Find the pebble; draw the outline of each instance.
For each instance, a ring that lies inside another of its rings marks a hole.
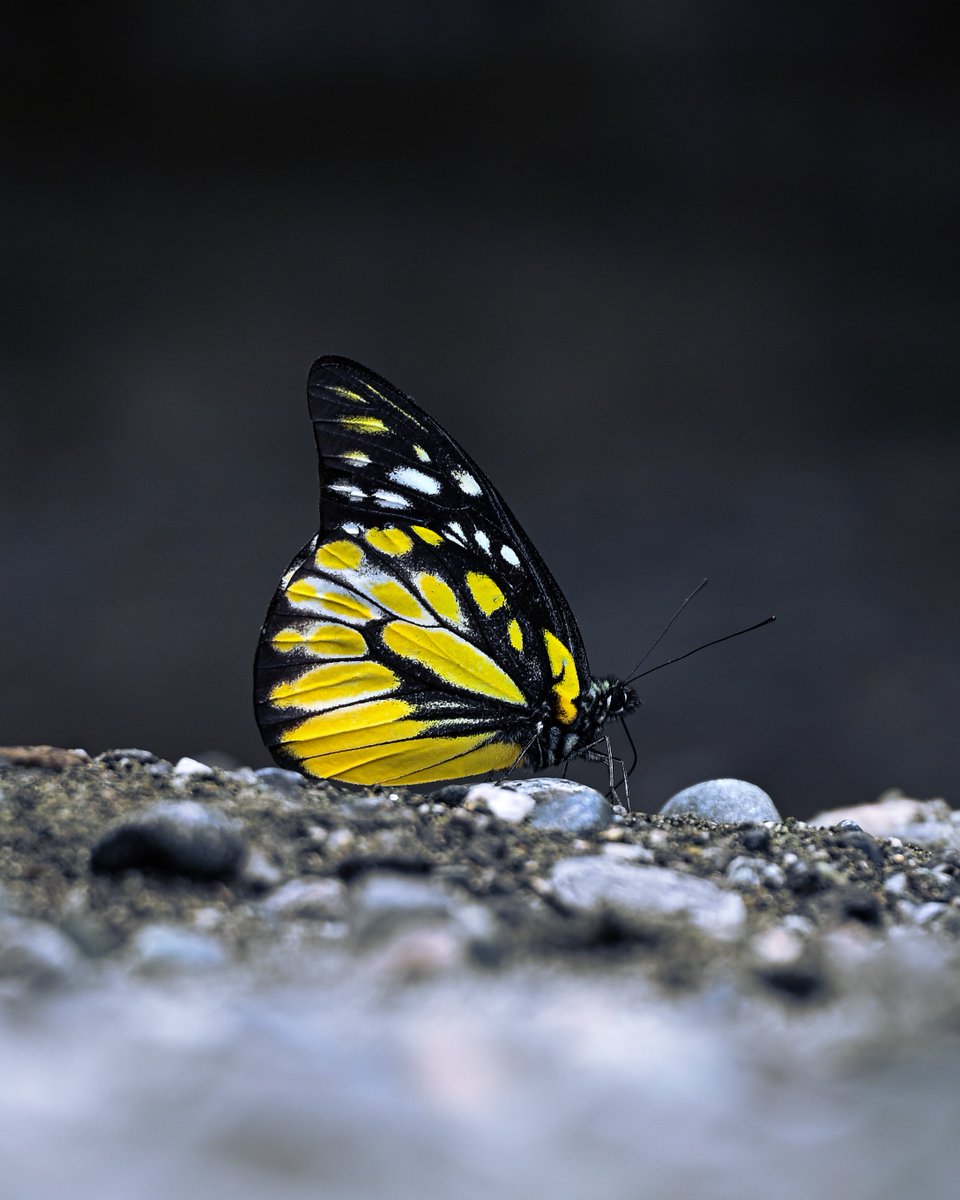
[[[866,833],[876,838],[897,838],[927,847],[947,847],[960,850],[960,812],[953,810],[941,799],[922,801],[909,798],[896,790],[884,794],[876,803],[824,811],[811,818],[810,824],[821,827],[841,826],[850,821],[854,822]]]
[[[515,824],[525,820],[535,808],[536,802],[533,797],[491,784],[479,784],[471,788],[464,798],[464,806],[469,807],[483,805],[488,811],[501,820]]]
[[[348,890],[341,880],[333,878],[316,878],[312,879],[294,879],[285,884],[261,904],[261,910],[271,915],[297,919],[344,921],[348,915]]]
[[[307,779],[298,772],[272,766],[256,769],[255,776],[260,783],[286,795],[295,795],[301,792],[307,785]]]
[[[746,856],[738,856],[731,860],[726,869],[725,876],[732,886],[745,889],[755,889],[764,885],[772,889],[783,888],[785,881],[784,872],[779,866],[762,858]]]
[[[11,979],[39,988],[55,986],[64,982],[75,973],[81,960],[81,955],[73,941],[55,927],[42,921],[11,915],[5,915],[0,918],[0,979]]]
[[[195,801],[159,802],[131,815],[109,829],[98,839],[91,852],[91,868],[97,872],[113,872],[132,868],[149,869],[166,874],[187,876],[196,879],[222,879],[232,877],[240,866],[245,852],[245,841],[239,825],[217,810]]]
[[[247,855],[240,872],[240,881],[253,890],[261,892],[268,891],[276,887],[282,882],[283,874],[279,867],[272,862],[263,851],[258,848],[252,848]]]
[[[637,844],[620,842],[612,842],[603,846],[602,852],[605,857],[622,861],[629,861],[647,864],[655,863],[655,855],[653,851],[645,846]]]
[[[226,955],[220,943],[212,936],[164,923],[156,923],[143,926],[133,937],[130,944],[132,966],[139,974],[156,975],[186,970],[207,970],[223,965],[226,961]]]
[[[193,758],[181,757],[173,767],[173,776],[178,779],[207,778],[214,776],[214,769],[210,766]]]
[[[737,933],[746,918],[745,905],[738,894],[724,890],[710,881],[663,867],[630,864],[602,855],[589,856],[561,859],[551,868],[550,877],[554,898],[570,911],[592,914],[611,911],[629,920],[647,920],[682,915],[704,932],[721,937]]]
[[[761,823],[767,821],[779,822],[782,818],[769,795],[757,786],[739,779],[716,779],[695,784],[677,793],[669,799],[660,811],[660,815],[668,817],[695,816],[718,823]]]
[[[608,800],[595,789],[567,780],[544,779],[520,781],[509,789],[534,799],[536,806],[528,823],[533,827],[548,832],[561,832],[579,834],[598,831],[609,826],[613,818],[613,809]],[[536,790],[522,785],[537,785]]]
[[[449,895],[425,879],[392,871],[373,871],[364,875],[352,886],[350,894],[354,928],[360,939],[376,939],[394,931],[398,926],[440,920],[450,917],[454,911],[454,905]]]

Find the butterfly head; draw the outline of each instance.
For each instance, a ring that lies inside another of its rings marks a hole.
[[[599,689],[599,700],[603,706],[606,718],[618,718],[634,712],[640,706],[640,700],[634,688],[618,678],[611,676],[597,681]]]

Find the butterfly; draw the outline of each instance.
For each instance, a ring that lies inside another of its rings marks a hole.
[[[327,356],[314,362],[308,378],[308,403],[319,457],[321,527],[285,571],[269,607],[256,654],[254,700],[260,735],[278,763],[312,776],[370,785],[414,784],[510,770],[521,763],[538,770],[581,756],[613,761],[603,730],[606,721],[631,713],[640,703],[634,690],[622,679],[592,677],[577,623],[553,576],[495,487],[472,459],[430,415],[381,376],[346,358]]]

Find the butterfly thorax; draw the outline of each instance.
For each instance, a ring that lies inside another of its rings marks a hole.
[[[537,714],[537,734],[525,756],[526,763],[535,770],[558,764],[585,752],[602,738],[604,724],[611,718],[618,718],[635,711],[640,702],[634,689],[621,680],[612,677],[591,678],[578,702],[576,715],[572,722],[564,724],[557,719],[554,708],[547,702]]]

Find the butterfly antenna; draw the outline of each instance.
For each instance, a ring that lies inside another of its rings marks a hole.
[[[704,643],[683,654],[661,663],[625,681],[629,684],[656,671],[685,659],[705,649],[761,628],[775,621],[776,617],[772,615],[750,626]]]
[[[701,582],[684,600],[642,657],[629,674],[635,678],[641,677],[634,675],[648,658],[665,636],[689,603],[708,583],[708,579],[704,578]]]

